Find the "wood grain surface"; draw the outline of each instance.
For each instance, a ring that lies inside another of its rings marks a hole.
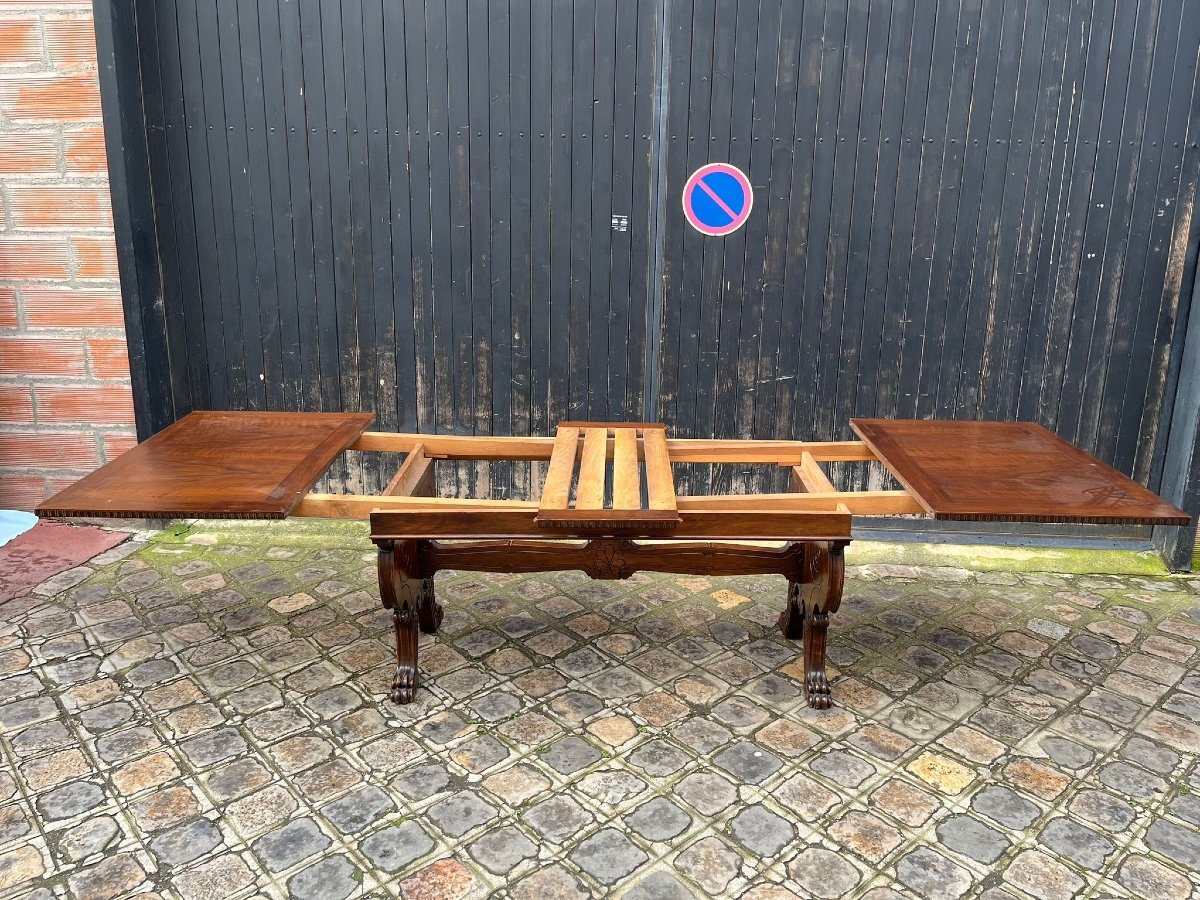
[[[371,413],[205,412],[194,412],[42,503],[36,511],[42,517],[151,517],[284,518],[341,452],[353,443],[374,418]]]
[[[1025,422],[1001,422],[851,419],[851,426],[893,474],[935,519],[1116,523],[1188,524],[1189,517],[1170,503],[1039,425]]]

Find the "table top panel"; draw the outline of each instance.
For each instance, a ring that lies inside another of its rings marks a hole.
[[[1184,525],[1190,517],[1149,490],[1039,425],[1030,423],[912,420],[851,419],[851,427],[927,511],[938,519]]]
[[[40,516],[131,517],[284,518],[307,491],[341,452],[354,442],[374,418],[368,413],[203,412],[191,413],[43,503],[36,509]]]

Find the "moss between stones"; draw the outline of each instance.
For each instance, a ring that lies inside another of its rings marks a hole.
[[[367,522],[300,518],[284,520],[173,520],[167,528],[151,537],[149,543],[194,544],[198,545],[235,544],[254,546],[313,546],[355,549],[371,549]]]
[[[949,566],[981,571],[1002,571],[1161,576],[1170,574],[1160,556],[1152,551],[1011,547],[1005,546],[854,541],[847,552],[847,562],[852,565],[891,564],[919,566]],[[309,546],[370,550],[369,529],[366,522],[316,519],[290,519],[286,520],[204,520],[172,521],[168,528],[152,537],[148,543],[205,546],[219,545],[264,546]]]
[[[984,545],[897,543],[854,541],[847,550],[847,563],[852,565],[893,564],[917,566],[947,566],[982,571],[1013,571],[1073,574],[1097,574],[1163,576],[1170,574],[1161,557],[1153,551],[1141,551],[1016,547]]]

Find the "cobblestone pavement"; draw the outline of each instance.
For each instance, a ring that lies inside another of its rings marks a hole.
[[[818,898],[1200,897],[1200,604],[1197,580],[995,573],[892,567],[850,569],[845,601],[831,628],[835,709],[813,712],[802,701],[798,648],[774,627],[785,596],[782,579],[639,576],[624,582],[593,582],[578,574],[501,577],[445,573],[436,582],[447,611],[441,635],[421,641],[425,688],[418,702],[401,709],[381,700],[390,676],[389,630],[375,594],[372,552],[359,532],[288,525],[223,533],[213,524],[124,545],[0,608],[0,898],[111,898],[142,892],[189,898],[373,896],[563,898],[576,896]]]

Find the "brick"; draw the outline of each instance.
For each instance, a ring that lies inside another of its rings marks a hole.
[[[80,433],[28,432],[0,432],[0,466],[15,468],[42,468],[89,469],[96,467],[98,463],[95,441],[91,434]]]
[[[59,123],[99,120],[101,115],[98,83],[95,72],[82,72],[66,75],[6,75],[0,78],[0,108],[6,116],[17,122],[50,122]]]
[[[138,442],[135,434],[124,434],[104,433],[103,442],[105,461],[110,461],[136,446]]]
[[[102,126],[94,126],[71,131],[65,133],[65,155],[67,172],[71,174],[107,174],[106,150]]]
[[[70,266],[67,240],[60,238],[25,238],[0,237],[0,278],[16,279],[25,278],[65,278],[70,276]]]
[[[0,386],[0,423],[34,423],[34,416],[31,389],[21,386]]]
[[[51,477],[47,478],[47,497],[52,496],[77,482],[83,476]],[[91,470],[92,466],[89,466],[84,468]]]
[[[97,64],[95,36],[92,17],[46,17],[45,22],[45,41],[52,63],[61,69],[95,68]]]
[[[36,18],[23,18],[0,21],[0,67],[21,66],[42,63],[44,58],[39,24]]]
[[[0,508],[13,509],[31,509],[48,497],[45,484],[45,479],[39,476],[33,476],[9,474],[0,474]]]
[[[53,185],[10,184],[8,188],[9,207],[14,227],[18,229],[113,229],[110,193],[107,188],[90,185],[57,184]]]
[[[51,424],[78,423],[124,425],[132,424],[134,420],[133,402],[130,387],[123,385],[97,385],[85,387],[38,387],[35,391],[39,423]]]
[[[112,235],[102,237],[76,237],[73,242],[78,262],[77,275],[82,278],[118,278],[118,270],[115,239]]]
[[[126,341],[122,338],[88,338],[86,342],[94,376],[101,378],[128,378],[130,374]]]
[[[59,170],[58,156],[60,143],[58,135],[49,131],[10,131],[3,134],[4,152],[0,154],[0,174],[57,174]]]
[[[41,375],[54,376],[80,376],[85,375],[83,347],[79,340],[66,338],[49,338],[18,336],[0,337],[0,375],[15,376]]]
[[[22,303],[28,328],[101,327],[122,328],[124,324],[121,296],[117,288],[87,286],[82,289],[77,289],[64,285],[30,285],[22,287]]]
[[[0,328],[15,328],[18,324],[15,294],[15,289],[11,287],[0,285]]]

